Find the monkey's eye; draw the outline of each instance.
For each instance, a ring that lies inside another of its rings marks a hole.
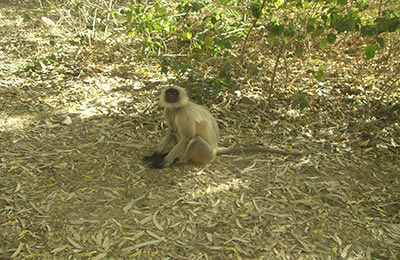
[[[178,96],[179,94],[179,92],[175,89],[169,89],[166,91],[166,95],[171,96]]]

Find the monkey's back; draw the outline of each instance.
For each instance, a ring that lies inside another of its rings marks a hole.
[[[219,139],[219,129],[216,120],[208,110],[203,106],[194,103],[189,101],[185,107],[177,109],[173,109],[165,108],[164,113],[164,117],[167,122],[168,126],[177,132],[177,136],[178,140],[185,138],[191,138],[195,136],[199,136],[206,140],[213,148],[217,148]]]

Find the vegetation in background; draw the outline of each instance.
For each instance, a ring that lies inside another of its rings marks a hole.
[[[355,1],[340,0],[320,1],[284,1],[280,0],[248,1],[224,1],[155,1],[151,4],[140,1],[133,1],[120,13],[126,17],[125,25],[130,36],[142,38],[142,45],[138,57],[153,55],[159,60],[162,72],[166,74],[170,73],[181,80],[186,79],[192,83],[206,79],[207,83],[195,89],[216,92],[222,87],[236,86],[231,80],[248,74],[253,75],[269,69],[262,60],[247,59],[247,55],[253,51],[254,44],[265,47],[263,55],[275,55],[275,68],[271,71],[269,97],[273,92],[276,69],[282,58],[293,56],[301,59],[307,58],[316,49],[311,46],[318,46],[322,50],[327,50],[330,45],[338,44],[338,40],[349,37],[362,38],[352,43],[357,47],[364,50],[366,60],[372,60],[381,49],[397,47],[394,39],[398,34],[400,26],[400,19],[395,1],[384,1],[374,2],[361,0]],[[325,70],[323,64],[311,72],[318,81],[324,80]]]
[[[262,87],[267,95],[269,104],[275,94],[277,84],[282,84],[286,89],[290,89],[291,75],[297,75],[292,69],[294,63],[314,63],[313,68],[308,68],[306,74],[311,76],[318,82],[323,82],[332,75],[323,59],[317,57],[313,54],[330,55],[332,50],[345,48],[356,55],[362,50],[364,59],[362,68],[369,64],[384,68],[386,83],[378,88],[382,90],[381,98],[393,96],[396,91],[397,79],[396,74],[390,73],[390,59],[400,47],[398,42],[400,23],[399,5],[396,1],[334,0],[317,1],[293,0],[288,1],[276,0],[250,1],[225,0],[213,1],[202,0],[196,1],[168,1],[164,0],[146,1],[133,0],[127,1],[105,1],[98,3],[84,0],[78,1],[49,1],[45,4],[59,11],[62,17],[61,22],[75,28],[81,44],[93,45],[120,41],[121,34],[125,34],[132,47],[130,55],[137,61],[151,61],[158,64],[160,72],[172,80],[188,87],[193,97],[204,98],[218,95],[222,89],[236,89],[242,85],[241,81],[251,78],[263,78],[264,82]],[[302,89],[297,87],[290,92],[297,98]],[[38,61],[27,68],[40,68]],[[381,82],[369,82],[368,85],[377,85]],[[46,63],[55,61],[51,55]],[[309,104],[303,100],[301,104]]]

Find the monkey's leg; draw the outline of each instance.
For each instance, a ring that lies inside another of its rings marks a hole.
[[[186,147],[185,153],[181,159],[181,161],[185,163],[189,161],[191,161],[197,163],[206,164],[211,162],[215,159],[216,155],[216,149],[213,148],[206,140],[199,136],[196,136],[191,139]]]
[[[178,142],[168,154],[164,157],[163,161],[159,162],[155,162],[151,164],[151,167],[159,169],[162,168],[166,167],[170,165],[177,159],[182,157],[185,151],[187,145],[190,139],[186,138],[183,138]]]
[[[159,154],[167,154],[177,143],[176,135],[175,131],[171,130],[170,129],[168,133],[160,142],[156,150]]]

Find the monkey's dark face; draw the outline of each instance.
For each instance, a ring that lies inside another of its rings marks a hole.
[[[169,89],[167,89],[165,93],[165,101],[168,103],[175,103],[179,101],[179,91],[175,89],[171,88]]]

